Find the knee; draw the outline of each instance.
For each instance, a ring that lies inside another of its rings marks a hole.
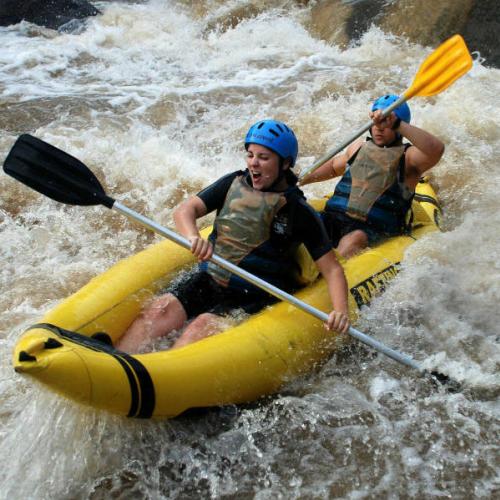
[[[220,327],[220,318],[214,314],[208,313],[202,313],[193,320],[190,324],[184,331],[183,336],[190,339],[191,341],[200,340],[217,332]]]
[[[341,256],[347,259],[355,255],[361,251],[368,246],[368,238],[365,232],[360,230],[355,230],[342,238],[339,243],[337,250]]]
[[[173,295],[169,293],[154,299],[147,307],[142,310],[140,315],[143,319],[150,320],[156,320],[161,318],[171,313],[181,305],[177,298]]]
[[[209,313],[203,313],[199,315],[192,321],[191,325],[192,327],[205,328],[209,326],[216,321],[213,314]]]

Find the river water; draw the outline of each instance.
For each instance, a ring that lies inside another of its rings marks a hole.
[[[160,422],[127,420],[79,406],[12,372],[10,356],[17,337],[48,310],[115,262],[158,238],[103,207],[70,207],[55,203],[0,174],[0,279],[1,293],[0,358],[0,498],[75,499],[134,498],[351,498],[491,498],[498,494],[500,287],[500,168],[500,71],[483,66],[478,53],[472,70],[439,96],[411,100],[414,123],[438,135],[447,144],[444,157],[431,173],[444,207],[442,233],[425,237],[409,250],[401,272],[383,296],[362,312],[359,329],[464,383],[463,391],[453,394],[434,390],[410,370],[358,346],[337,355],[316,373],[285,388],[279,395],[254,404],[195,413]],[[147,2],[100,2],[103,14],[72,33],[59,33],[24,23],[0,30],[0,155],[3,159],[19,134],[27,131],[75,155],[93,170],[113,197],[163,224],[172,226],[172,209],[184,198],[222,175],[244,165],[242,140],[249,125],[262,118],[274,117],[290,124],[299,136],[301,168],[337,145],[367,120],[368,103],[382,93],[404,91],[431,50],[371,28],[357,44],[344,50],[315,38],[308,29],[311,7],[300,2],[276,2],[282,9],[244,0],[193,2],[151,0]],[[325,183],[308,186],[305,192],[312,197],[331,192],[332,186]]]

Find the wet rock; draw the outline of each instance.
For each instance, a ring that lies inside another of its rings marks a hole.
[[[497,0],[477,0],[471,11],[466,25],[462,33],[470,49],[471,50],[480,52],[482,58],[485,58],[484,65],[500,68],[500,45],[498,38],[500,31],[500,2]]]
[[[415,43],[435,47],[454,34],[459,33],[464,37],[471,51],[478,51],[485,60],[486,65],[500,67],[500,45],[497,41],[497,35],[500,29],[500,2],[496,0],[399,0],[392,2],[385,0],[320,0],[311,10],[311,29],[320,38],[344,47],[356,41],[373,25],[377,26],[385,32],[404,37]]]
[[[350,41],[350,37],[347,32],[346,26],[353,13],[352,7],[341,0],[336,0],[332,1],[321,1],[311,10],[311,24],[309,28],[313,34],[324,40],[341,47],[346,48]]]
[[[86,0],[25,0],[21,1],[17,0],[2,0],[0,4],[0,26],[6,26],[19,23],[24,20],[38,25],[53,29],[58,29],[76,19],[80,20],[88,17],[97,15],[101,12]]]
[[[303,6],[308,4],[308,0],[275,0],[272,4],[267,0],[254,0],[251,2],[246,2],[241,5],[236,5],[232,6],[230,2],[222,2],[227,4],[226,9],[221,9],[217,15],[208,21],[206,31],[209,32],[217,29],[223,32],[236,27],[241,22],[255,17],[271,8],[276,9],[281,9],[285,12],[293,5]],[[191,8],[197,17],[201,18],[205,18],[210,14],[213,7],[212,2],[191,2]]]
[[[445,1],[425,0],[421,1],[413,0],[400,0],[388,8],[379,25],[383,31],[405,36],[411,40],[420,44],[436,47],[444,40],[457,33],[463,36],[471,52],[478,51],[485,60],[484,64],[488,66],[500,67],[500,45],[498,41],[498,34],[500,30],[500,2],[496,0],[449,0]]]
[[[475,0],[449,0],[445,1],[427,0],[418,1],[412,0],[401,0],[387,7],[383,17],[378,24],[383,31],[406,37],[412,41],[428,46],[437,46],[444,40],[457,33],[462,34]]]

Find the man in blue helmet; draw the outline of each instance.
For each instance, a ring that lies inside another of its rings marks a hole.
[[[333,244],[341,255],[348,258],[386,237],[403,233],[406,228],[416,186],[423,173],[438,163],[444,151],[444,144],[432,134],[410,124],[411,116],[409,107],[405,102],[384,119],[382,111],[398,99],[397,95],[384,95],[374,102],[369,116],[374,123],[370,130],[371,137],[365,141],[359,140],[350,145],[345,151],[326,162],[313,172],[302,179],[301,185],[342,176],[335,188],[333,196],[328,200],[322,217]],[[403,139],[410,141],[405,143]]]
[[[294,133],[285,123],[273,120],[263,120],[253,125],[246,134],[245,143],[247,169],[230,173],[181,204],[174,212],[174,221],[179,232],[192,242],[191,251],[201,262],[198,270],[157,298],[138,316],[116,346],[125,352],[137,352],[152,340],[184,327],[187,321],[192,320],[172,347],[177,348],[199,340],[221,329],[221,317],[238,308],[251,314],[276,301],[274,297],[233,274],[208,261],[214,253],[290,294],[299,287],[294,271],[297,267],[294,257],[295,250],[303,242],[326,281],[333,307],[325,327],[345,334],[349,327],[347,285],[343,271],[332,250],[332,246],[319,215],[306,203],[304,195],[297,187],[297,178],[292,171],[298,152],[298,144]],[[212,232],[207,241],[201,237],[196,223],[197,219],[213,211],[217,211]]]

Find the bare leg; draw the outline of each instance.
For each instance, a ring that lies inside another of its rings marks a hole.
[[[202,339],[220,331],[223,327],[225,322],[224,319],[217,315],[210,313],[203,313],[194,319],[172,346],[172,349],[179,348]]]
[[[169,293],[157,298],[147,307],[138,316],[119,340],[116,345],[117,349],[121,350],[128,353],[135,353],[139,352],[140,348],[157,338],[168,334],[170,331],[181,328],[187,319],[187,315],[180,301],[173,295]]]
[[[341,256],[347,259],[355,255],[361,251],[368,246],[368,238],[365,232],[361,230],[356,230],[349,233],[342,237],[338,245],[337,250]]]

